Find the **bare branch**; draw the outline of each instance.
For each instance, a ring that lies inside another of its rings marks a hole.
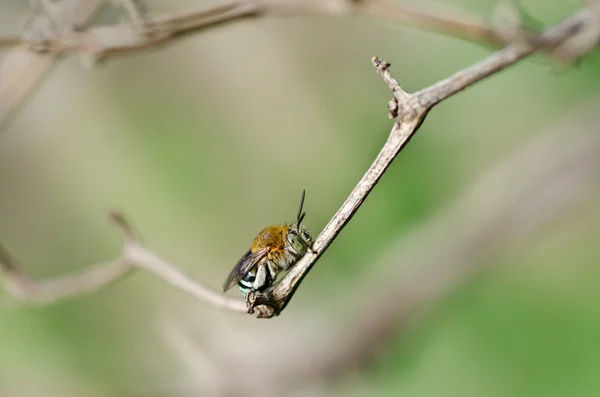
[[[492,264],[496,258],[519,247],[527,246],[546,225],[573,220],[565,215],[589,202],[594,202],[600,183],[600,136],[597,132],[597,126],[600,121],[597,111],[600,101],[596,98],[537,135],[508,155],[497,164],[484,172],[452,203],[438,214],[434,214],[420,226],[390,244],[391,249],[370,267],[371,279],[363,279],[354,294],[365,298],[357,305],[355,301],[346,310],[350,317],[341,329],[347,330],[343,338],[334,335],[337,345],[334,352],[329,351],[316,360],[314,356],[305,370],[311,372],[303,379],[309,379],[315,374],[334,376],[354,366],[370,362],[391,337],[398,336],[398,330],[405,328],[416,313],[427,309],[466,281],[475,273]],[[293,373],[304,373],[300,368],[294,368]]]
[[[115,211],[111,211],[109,214],[109,218],[113,223],[117,227],[118,227],[123,234],[125,241],[131,242],[140,241],[140,237],[136,235],[130,223],[126,221],[123,214],[119,212]]]
[[[516,43],[436,84],[413,94],[406,93],[388,71],[389,63],[373,57],[373,63],[394,94],[393,106],[390,106],[390,116],[399,116],[384,146],[373,163],[335,215],[316,239],[313,248],[317,253],[309,252],[292,268],[280,282],[262,293],[252,292],[248,294],[248,312],[253,313],[255,308],[259,307],[255,315],[260,318],[268,318],[277,315],[284,309],[302,280],[356,212],[396,156],[405,146],[416,132],[432,107],[444,100],[489,76],[515,63],[529,55],[536,49],[533,45],[525,46],[521,43]],[[571,35],[577,33],[590,17],[589,8],[584,9],[545,32],[537,41],[539,45],[548,48],[558,45]]]
[[[6,291],[15,298],[24,303],[39,305],[48,304],[67,298],[72,298],[92,293],[105,287],[127,274],[131,268],[124,258],[120,257],[110,262],[93,266],[83,272],[71,275],[67,275],[37,283],[31,280],[28,275],[11,260],[7,253],[3,250],[3,254],[0,258],[0,268],[4,271]]]
[[[13,282],[24,288],[17,289],[15,295],[25,299],[35,295],[37,301],[53,300],[54,295],[60,298],[70,295],[90,292],[107,284],[124,274],[131,267],[142,268],[163,279],[175,287],[216,306],[240,312],[247,311],[261,318],[269,318],[278,315],[288,303],[304,277],[357,211],[397,155],[406,145],[419,128],[428,113],[435,105],[481,80],[521,60],[539,48],[552,49],[580,31],[586,24],[597,22],[594,14],[586,8],[554,27],[549,29],[532,43],[515,43],[482,61],[459,72],[447,79],[415,93],[406,93],[388,71],[390,64],[375,57],[372,61],[378,72],[393,92],[393,99],[389,104],[390,117],[397,118],[386,142],[375,160],[346,200],[315,241],[312,252],[307,253],[284,277],[279,283],[261,293],[252,292],[247,295],[246,307],[242,299],[235,299],[209,288],[178,269],[149,250],[142,246],[125,220],[119,214],[112,218],[125,233],[125,243],[122,255],[109,265],[101,266],[96,270],[75,276],[34,284],[9,261],[5,261],[3,268]],[[231,3],[218,9],[203,12],[202,17],[189,20],[189,26],[206,26],[207,20],[216,23],[230,20],[229,13],[239,16],[246,15],[250,11],[238,8],[240,3]],[[157,37],[166,37],[174,32],[170,30]],[[61,286],[62,292],[55,288],[48,286]],[[252,13],[260,9],[252,8]]]
[[[13,47],[22,44],[22,40],[20,36],[10,36],[0,37],[0,47]]]
[[[151,251],[138,244],[127,244],[124,253],[125,257],[138,267],[146,270],[175,287],[190,294],[191,295],[216,307],[228,309],[238,312],[243,313],[247,311],[245,303],[243,299],[231,297],[209,287],[183,272]]]
[[[123,7],[126,11],[130,18],[133,25],[138,29],[143,29],[146,23],[145,19],[144,14],[139,5],[137,0],[121,0]]]
[[[571,37],[560,46],[552,50],[552,54],[555,58],[567,63],[572,63],[588,53],[598,46],[600,42],[600,2],[596,0],[588,0],[589,22],[583,26],[580,33]]]
[[[340,294],[330,291],[328,305],[309,311],[295,314],[295,319],[276,323],[266,329],[243,329],[237,337],[233,320],[211,322],[209,329],[201,318],[203,311],[192,305],[183,305],[183,313],[168,305],[161,310],[161,326],[174,327],[197,337],[184,351],[173,351],[183,364],[193,360],[208,359],[224,373],[243,373],[243,377],[227,378],[228,390],[243,390],[246,395],[264,395],[263,385],[268,384],[272,395],[281,390],[289,394],[291,390],[334,381],[354,370],[373,365],[392,339],[398,339],[421,316],[466,282],[500,262],[507,252],[512,255],[550,231],[563,229],[563,222],[572,223],[587,215],[581,210],[597,200],[600,184],[600,136],[598,132],[600,98],[596,98],[540,132],[502,157],[497,163],[484,170],[459,193],[455,199],[408,231],[390,239],[379,255],[372,258],[352,287],[352,298],[348,299],[346,290]],[[204,365],[191,368],[190,380],[196,394],[208,395],[218,382],[214,377],[207,380]],[[273,347],[267,355],[251,343],[259,337],[268,340]],[[239,346],[225,346],[219,340],[238,339]],[[297,323],[311,321],[311,330],[298,330]],[[165,335],[165,342],[177,349],[178,342]],[[248,379],[259,385],[255,391]]]
[[[37,85],[54,64],[59,54],[54,53],[42,53],[31,51],[29,44],[24,44],[19,40],[20,45],[7,54],[0,66],[0,125],[6,122],[12,111],[22,104],[28,95]],[[88,0],[84,1],[74,0],[62,0],[53,4],[56,12],[53,17],[70,26],[75,25],[80,25],[88,21],[104,4],[106,0]],[[29,24],[31,29],[36,29],[40,26],[51,24],[50,17],[46,15],[35,15]],[[14,37],[0,39],[0,44],[16,44]]]
[[[76,52],[87,54],[97,60],[113,54],[142,50],[164,42],[173,37],[241,19],[255,15],[264,9],[259,2],[243,1],[231,1],[225,4],[202,9],[182,12],[150,18],[142,15],[131,1],[123,0],[130,17],[135,23],[122,23],[114,25],[95,26],[82,31],[74,30],[65,33],[53,39],[48,37],[42,44],[45,51],[61,54]],[[21,43],[26,47],[37,48],[41,44],[33,40],[22,39]],[[14,38],[0,39],[0,43],[8,44],[14,44]]]
[[[96,26],[82,31],[72,31],[57,38],[43,41],[44,49],[60,53],[73,52],[85,53],[97,60],[113,55],[142,50],[156,45],[165,43],[176,37],[252,17],[263,17],[270,14],[317,14],[335,16],[345,16],[351,13],[385,19],[422,29],[486,45],[499,46],[506,44],[507,40],[497,33],[495,29],[474,17],[447,16],[434,13],[425,8],[432,9],[439,4],[432,3],[427,7],[422,5],[418,8],[384,0],[365,0],[361,1],[349,0],[334,1],[306,0],[233,0],[226,3],[197,10],[191,10],[151,17],[141,14],[134,0],[121,0],[132,22],[113,25]],[[0,39],[0,45],[15,45],[14,38]],[[40,43],[23,41],[28,44],[36,48]]]
[[[585,8],[574,15],[555,26],[548,29],[532,43],[516,43],[501,50],[481,61],[456,73],[448,78],[420,91],[415,94],[423,107],[431,107],[491,75],[500,71],[532,54],[536,49],[541,48],[551,50],[560,46],[564,41],[577,34],[589,21],[593,21],[593,14],[589,8]]]
[[[440,5],[432,2],[421,2],[416,9],[413,1],[409,6],[401,3],[383,0],[374,0],[372,1],[355,1],[356,13],[400,23],[420,29],[437,33],[480,44],[490,45],[494,47],[505,45],[506,41],[493,28],[488,26],[484,21],[472,16],[453,16],[424,10],[433,9]]]
[[[180,270],[143,246],[137,239],[133,232],[133,228],[127,223],[122,215],[114,212],[110,216],[112,220],[121,230],[124,234],[124,247],[120,256],[110,262],[96,265],[80,273],[63,276],[53,279],[35,282],[11,259],[7,252],[0,248],[0,268],[5,274],[6,291],[15,298],[26,303],[35,304],[48,304],[63,299],[91,293],[103,288],[121,278],[134,269],[144,269],[177,288],[184,291],[201,300],[206,301],[214,306],[240,312],[246,312],[246,306],[243,300],[230,297],[218,291],[211,289]]]

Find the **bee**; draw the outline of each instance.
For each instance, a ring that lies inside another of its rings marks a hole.
[[[237,284],[241,293],[246,294],[252,291],[263,291],[274,283],[279,272],[287,270],[309,250],[314,253],[311,247],[313,240],[310,234],[301,224],[306,214],[302,212],[305,195],[305,191],[303,191],[297,216],[296,223],[291,225],[273,225],[262,230],[254,240],[250,248],[235,265],[223,285],[223,290],[227,291]]]

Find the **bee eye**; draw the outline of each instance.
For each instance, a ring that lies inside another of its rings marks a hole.
[[[302,230],[302,237],[306,240],[310,240],[311,238],[311,236],[309,232],[305,230]]]

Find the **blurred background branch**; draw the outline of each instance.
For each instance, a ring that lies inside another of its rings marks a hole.
[[[397,155],[405,146],[420,126],[431,108],[449,97],[523,59],[538,48],[555,48],[579,32],[586,23],[599,22],[589,14],[593,12],[587,8],[547,31],[529,45],[515,43],[482,61],[455,74],[449,78],[413,94],[406,93],[388,71],[389,63],[374,58],[374,64],[394,94],[394,104],[390,111],[392,117],[398,117],[388,139],[376,159],[341,207],[316,239],[314,245],[315,253],[308,253],[291,269],[279,283],[263,292],[248,295],[249,312],[260,318],[272,318],[284,309],[304,277],[357,211]],[[123,256],[108,264],[94,269],[81,275],[71,276],[63,280],[58,279],[34,286],[28,278],[22,277],[22,271],[13,271],[15,265],[5,262],[4,269],[11,278],[11,286],[22,286],[11,290],[21,298],[27,300],[27,292],[31,293],[30,301],[46,303],[71,295],[95,291],[125,274],[129,264],[140,266],[187,292],[218,307],[224,307],[240,312],[244,312],[244,306],[239,299],[230,298],[205,286],[145,249],[130,236],[126,241]],[[120,226],[125,230],[131,229],[120,216]],[[141,19],[137,13],[131,19]]]
[[[30,45],[48,51],[61,52],[82,52],[99,59],[114,53],[122,53],[145,49],[164,42],[182,34],[195,33],[205,29],[247,18],[262,17],[273,13],[291,15],[305,14],[339,16],[346,16],[352,14],[365,15],[432,31],[482,44],[497,46],[507,43],[494,30],[477,18],[454,15],[448,15],[432,11],[438,4],[431,2],[416,6],[382,0],[330,0],[326,1],[298,0],[273,1],[269,0],[235,0],[212,6],[206,6],[200,9],[183,11],[177,13],[153,16],[140,14],[135,2],[127,1],[121,2],[130,18],[130,22],[113,25],[94,26],[81,30],[71,31],[53,39],[44,39],[39,42],[23,40],[21,44]],[[19,41],[16,37],[5,37],[0,43],[5,46],[13,45]]]
[[[19,105],[39,82],[58,56],[68,53],[79,53],[85,65],[90,66],[111,55],[129,53],[169,42],[174,38],[250,17],[260,17],[273,13],[302,14],[306,13],[336,16],[346,16],[350,14],[366,15],[391,21],[486,45],[498,46],[515,41],[515,31],[521,32],[523,27],[518,12],[507,30],[507,23],[500,25],[504,31],[488,26],[477,18],[430,11],[436,7],[437,3],[422,4],[417,7],[383,0],[334,0],[324,1],[302,0],[259,0],[236,0],[200,9],[156,16],[141,15],[136,2],[124,1],[124,9],[130,17],[128,22],[102,26],[95,26],[86,23],[108,3],[103,0],[95,0],[83,3],[70,0],[61,0],[51,7],[39,7],[20,37],[10,36],[0,36],[0,46],[18,46],[4,61],[0,69],[0,125],[5,122],[11,111]],[[596,31],[577,45],[587,47],[579,50],[562,50],[559,55],[565,61],[575,59],[595,46],[600,34]]]
[[[327,253],[294,299],[294,315],[262,323],[186,299],[182,309],[167,305],[157,320],[156,309],[178,292],[140,273],[100,293],[36,310],[1,306],[0,395],[62,396],[147,395],[409,395],[413,397],[484,395],[495,397],[508,395],[545,396],[557,392],[594,397],[598,391],[598,280],[598,146],[593,134],[598,92],[598,58],[592,53],[575,69],[561,70],[539,58],[523,61],[518,69],[498,75],[439,107],[422,128],[427,129],[399,159]],[[377,84],[353,84],[369,75],[365,60],[375,53],[386,55],[407,92],[425,86],[486,55],[483,49],[415,31],[401,31],[368,18],[265,18],[258,23],[238,24],[201,40],[190,40],[152,52],[129,56],[89,74],[70,56],[27,104],[4,127],[0,149],[0,214],[4,231],[0,239],[27,265],[27,274],[20,273],[8,256],[3,262],[10,272],[2,281],[23,299],[52,296],[41,286],[61,285],[31,282],[57,274],[75,274],[69,285],[80,285],[81,263],[111,256],[122,243],[99,215],[118,206],[137,219],[151,245],[181,267],[174,275],[201,273],[205,283],[218,285],[257,229],[267,222],[281,222],[300,185],[319,198],[309,205],[308,226],[320,231],[373,158],[389,130],[378,104],[384,88]],[[106,8],[93,25],[57,24],[56,10],[67,1],[46,1],[53,13],[47,29],[19,48],[56,63],[51,43],[100,27],[128,26],[139,35],[158,16],[176,15],[157,2],[125,22],[111,23],[115,10]],[[597,8],[590,8],[584,23],[574,27],[569,40],[556,47],[534,41],[537,36],[518,16],[490,29],[511,46],[535,45],[560,60],[574,61],[597,46]],[[576,12],[562,2],[529,2],[527,7],[550,25]],[[331,2],[331,12],[290,9],[289,15],[352,15],[362,3]],[[101,270],[100,285],[130,271],[127,263],[118,261]],[[147,328],[156,319],[172,352],[163,352],[161,340]],[[553,126],[565,113],[587,101],[591,108]],[[22,6],[9,6],[0,17],[7,27]],[[456,19],[438,2],[426,14]],[[466,1],[460,6],[484,15],[486,4]],[[56,295],[59,299],[72,291],[61,286]],[[181,0],[175,7],[185,9],[194,4]],[[12,81],[0,74],[0,87]],[[543,130],[537,141],[528,137]]]
[[[585,8],[576,14],[544,32],[538,37],[527,43],[520,41],[510,45],[485,59],[455,73],[450,77],[414,93],[407,93],[392,76],[389,70],[390,64],[375,57],[371,61],[392,92],[394,97],[388,105],[389,118],[398,118],[391,131],[388,139],[372,164],[342,205],[315,240],[313,247],[315,252],[309,252],[295,264],[280,282],[263,292],[252,292],[248,293],[249,312],[253,314],[255,305],[258,318],[269,318],[279,314],[284,309],[305,276],[354,215],[396,157],[405,147],[420,127],[431,109],[450,97],[520,61],[540,48],[554,49],[576,34],[587,24],[600,23],[595,17],[594,9]]]
[[[313,319],[315,329],[309,336],[295,337],[294,323],[274,325],[267,335],[246,335],[247,339],[287,340],[286,348],[263,357],[264,352],[251,349],[236,350],[237,362],[221,362],[229,353],[227,348],[208,345],[190,335],[206,333],[204,323],[195,321],[197,309],[187,305],[178,310],[166,309],[160,320],[164,338],[184,366],[190,383],[204,392],[218,388],[220,395],[237,395],[245,391],[249,395],[265,395],[259,385],[270,385],[269,395],[290,394],[317,389],[327,396],[327,389],[355,371],[359,371],[380,360],[393,339],[406,333],[426,311],[430,311],[465,284],[472,283],[496,260],[517,249],[527,247],[550,223],[565,224],[572,212],[597,199],[600,191],[600,136],[595,128],[600,121],[597,111],[600,101],[596,98],[545,130],[488,169],[481,172],[473,183],[448,206],[425,220],[408,235],[398,236],[390,241],[382,254],[372,260],[365,278],[351,293],[353,298],[322,309],[322,313]],[[208,380],[203,372],[208,364],[218,374]],[[515,177],[531,164],[540,164],[539,168]],[[244,372],[244,377],[227,378],[226,374]],[[248,387],[248,379],[252,378],[257,390]],[[226,331],[219,326],[211,332],[218,334]],[[246,362],[256,363],[251,368],[243,367]]]
[[[201,300],[219,308],[225,308],[242,313],[246,313],[246,305],[242,299],[229,297],[219,291],[214,290],[189,276],[144,247],[132,231],[131,227],[120,214],[112,213],[111,218],[124,234],[124,247],[120,256],[107,263],[96,265],[80,273],[37,282],[32,281],[28,275],[11,259],[9,254],[0,247],[0,268],[5,274],[5,282],[6,290],[15,298],[25,303],[41,305],[54,303],[59,300],[75,297],[95,292],[100,289],[105,287],[129,273],[134,268],[144,269],[152,273],[161,279]]]
[[[54,65],[59,54],[55,52],[43,53],[32,51],[30,45],[11,37],[0,39],[2,45],[14,45],[18,43],[17,47],[10,50],[0,65],[0,128],[6,122],[11,113],[19,107],[31,92],[41,81]],[[103,6],[107,2],[103,0],[87,0],[83,2],[78,0],[60,0],[53,9],[53,15],[38,13],[32,14],[26,29],[30,32],[40,32],[52,29],[51,24],[55,21],[66,27],[83,25],[91,19]],[[23,34],[27,37],[27,31]]]
[[[502,1],[495,14],[495,23],[489,24],[473,16],[464,16],[465,12],[433,11],[441,5],[435,2],[426,2],[417,6],[382,0],[334,0],[324,1],[302,0],[235,0],[212,6],[170,14],[150,16],[139,12],[137,3],[132,1],[122,1],[126,13],[129,17],[128,22],[109,25],[91,26],[84,28],[62,30],[49,36],[41,37],[25,33],[22,37],[0,37],[0,46],[10,46],[21,44],[37,51],[60,53],[81,53],[90,65],[113,54],[122,54],[146,49],[169,41],[177,37],[249,18],[264,17],[271,14],[282,15],[322,15],[335,16],[364,15],[397,23],[484,45],[496,47],[506,45],[532,33],[522,20],[522,10]]]

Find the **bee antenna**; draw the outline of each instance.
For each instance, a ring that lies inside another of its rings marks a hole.
[[[298,209],[297,222],[297,226],[299,226],[301,222],[305,215],[306,214],[302,212],[305,196],[305,190],[303,190],[302,193],[299,210]]]
[[[299,227],[306,214],[307,213],[302,213],[298,218],[297,222],[297,226]]]

